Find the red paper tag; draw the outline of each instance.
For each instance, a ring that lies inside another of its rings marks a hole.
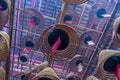
[[[29,53],[31,49],[29,47],[25,47],[27,48],[24,48],[23,52],[28,53]]]
[[[52,47],[52,55],[54,55],[56,51],[61,44],[61,40],[59,36],[58,38]]]
[[[115,76],[119,79],[117,80],[120,80],[120,64],[118,64],[114,72]]]
[[[33,20],[31,18],[29,21],[29,24],[33,27],[35,25]]]
[[[67,20],[67,21],[64,22],[70,24],[73,22],[71,20]]]

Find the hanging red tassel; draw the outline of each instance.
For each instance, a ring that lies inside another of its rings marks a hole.
[[[56,41],[52,47],[52,55],[54,55],[56,51],[61,44],[61,40],[59,36]]]
[[[117,80],[120,80],[120,64],[118,64],[114,72],[115,76],[119,79]]]

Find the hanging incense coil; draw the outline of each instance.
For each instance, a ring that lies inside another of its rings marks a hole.
[[[21,47],[24,48],[30,48],[28,49],[32,50],[30,49],[35,50],[37,51],[39,48],[38,39],[37,41],[36,37],[34,38],[31,36],[27,36],[23,37],[23,39],[21,41]]]
[[[116,38],[118,41],[119,43],[120,41],[120,17],[118,17],[115,21],[113,26],[113,30]]]
[[[89,80],[100,80],[98,79],[94,76],[90,76],[86,79]]]
[[[76,55],[71,59],[69,65],[70,63],[70,70],[76,72],[78,72],[78,62],[82,61],[80,62],[82,62],[83,70],[86,66],[87,60],[88,59],[80,55]]]
[[[43,30],[44,20],[44,19],[41,13],[38,11],[32,8],[28,8],[24,9],[22,12],[21,10],[20,18],[20,22],[23,27],[24,30],[28,30],[27,31],[36,33],[38,31],[42,31]]]
[[[58,76],[54,70],[52,68],[48,67],[44,69],[31,80],[44,80],[42,79],[51,80],[60,80]]]
[[[87,31],[85,32],[80,36],[81,38],[80,37],[81,45],[82,46],[94,47],[96,43],[96,40],[99,35],[97,32],[93,31]],[[93,45],[89,45],[91,44],[88,42],[92,41],[93,43]]]
[[[6,60],[8,57],[8,53],[9,55],[8,51],[9,53],[9,35],[6,33],[2,31],[0,31],[0,53],[1,57],[0,55],[0,61]]]
[[[8,20],[10,12],[10,8],[11,4],[10,0],[0,0],[0,30],[3,26],[4,27]]]
[[[19,79],[17,80],[30,80],[37,74],[41,71],[48,66],[48,62],[46,61],[44,61],[44,62],[34,67],[32,68],[34,69],[26,69],[22,72],[18,74],[17,73],[14,77],[15,80]],[[39,72],[38,73],[38,71],[39,71]]]
[[[97,68],[97,73],[100,78],[100,79],[104,80],[108,79],[113,80],[117,80],[114,74],[114,72],[110,72],[113,71],[114,68],[112,66],[106,67],[106,63],[107,65],[106,61],[108,61],[111,57],[116,56],[120,56],[120,51],[112,50],[104,50],[100,52],[99,55],[98,63]],[[106,68],[112,70],[110,71],[106,70],[108,71],[105,70]],[[112,63],[112,62],[111,61],[111,63]]]
[[[117,39],[114,37],[112,41],[112,43],[110,47],[110,49],[116,50],[120,50],[120,45]]]
[[[20,63],[23,64],[27,64],[29,61],[29,56],[26,54],[22,54],[19,58]]]
[[[88,1],[89,0],[61,0],[69,4],[82,4]]]
[[[66,14],[64,18],[64,24],[66,24],[72,26],[74,28],[76,28],[79,22],[79,18],[80,20],[79,16],[80,17],[78,13],[74,10],[72,9],[68,9],[66,12]],[[59,22],[60,17],[61,13],[62,12],[60,12],[57,17],[57,22]]]
[[[71,59],[75,54],[76,56],[76,53],[78,50],[80,44],[79,40],[79,36],[77,35],[77,31],[76,33],[73,29],[66,25],[62,24],[57,24],[53,25],[48,28],[41,34],[40,39],[40,46],[41,52],[45,53],[46,56],[50,56],[48,55],[51,54],[52,50],[52,47],[54,43],[59,36],[61,37],[61,44],[57,50],[56,51],[54,55],[53,54],[53,58],[57,59],[58,60],[62,60]]]
[[[5,71],[1,66],[0,69],[0,80],[5,80]]]
[[[71,72],[66,76],[65,80],[81,80],[77,75]]]
[[[30,72],[31,71],[27,69],[22,72],[18,74],[14,75],[14,79],[17,80],[31,80],[31,76],[30,78],[31,74],[28,76],[28,75]]]
[[[48,61],[44,61],[44,62],[38,65],[33,68],[32,72],[40,72],[41,71],[48,66]]]

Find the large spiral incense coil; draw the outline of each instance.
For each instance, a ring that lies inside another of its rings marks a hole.
[[[74,10],[72,9],[68,9],[66,12],[66,14],[64,18],[64,22],[63,20],[64,24],[66,24],[72,26],[74,28],[76,28],[79,22],[79,18],[80,20],[79,16],[80,17],[78,13]],[[57,22],[59,22],[60,17],[61,13],[62,12],[60,12],[57,17]]]
[[[0,61],[6,60],[8,58],[9,46],[9,36],[6,32],[0,31],[0,53],[1,57],[0,55]]]
[[[99,79],[106,80],[108,79],[113,80],[117,80],[114,74],[114,71],[116,67],[114,66],[118,64],[117,62],[118,62],[120,58],[119,59],[120,55],[120,51],[110,50],[104,50],[100,52],[99,55],[98,63],[97,68],[97,75],[101,78]]]
[[[86,78],[88,79],[86,80],[100,80],[94,76],[90,76]]]
[[[88,1],[89,0],[61,0],[69,4],[82,4]]]
[[[48,66],[48,62],[46,61],[44,61],[44,62],[34,67],[32,68],[34,69],[26,69],[22,72],[18,74],[17,73],[14,77],[15,80],[19,79],[17,80],[30,80],[37,74],[41,71]]]
[[[5,71],[1,66],[0,69],[0,80],[5,80]]]
[[[14,77],[14,80],[31,80],[31,76],[30,78],[31,74],[28,76],[28,75],[30,72],[31,71],[27,69],[22,72],[18,74],[14,75],[13,79]]]
[[[80,37],[81,45],[82,46],[94,47],[96,43],[96,40],[99,35],[97,32],[93,31],[87,31],[85,32],[80,36],[81,38]]]
[[[49,67],[48,67],[44,69],[31,80],[60,80],[58,76],[55,71],[51,68]]]
[[[116,38],[118,41],[119,43],[120,41],[120,17],[118,17],[115,21],[113,26],[113,30]]]
[[[81,80],[77,75],[71,72],[72,73],[70,73],[66,76],[65,80]]]
[[[0,0],[0,30],[3,26],[4,27],[8,20],[10,12],[10,8],[11,4],[10,0]]]
[[[21,64],[27,64],[29,61],[29,56],[26,54],[22,54],[21,56],[20,54],[19,60]]]
[[[27,31],[36,33],[38,31],[42,31],[44,23],[44,19],[41,13],[36,10],[32,8],[27,8],[22,11],[21,12],[20,18],[20,22],[23,27],[24,30],[28,30]]]
[[[112,41],[112,43],[110,47],[110,49],[116,50],[120,50],[120,45],[118,40],[114,37]]]
[[[80,62],[83,67],[83,71],[86,66],[87,60],[88,59],[80,55],[76,55],[71,59],[69,65],[70,63],[70,70],[75,72],[79,72],[78,67],[78,65]]]
[[[76,33],[73,29],[66,25],[62,24],[57,24],[53,25],[48,28],[41,34],[40,39],[40,48],[43,53],[45,53],[46,56],[50,56],[48,55],[51,54],[52,50],[52,47],[55,42],[59,36],[61,39],[61,44],[58,48],[53,56],[53,58],[55,58],[57,60],[63,60],[70,59],[75,55],[78,50],[80,44],[79,40],[79,36],[77,35],[77,31]]]
[[[23,39],[21,41],[21,47],[24,48],[29,48],[31,51],[31,49],[34,50],[38,50],[39,48],[38,40],[35,38],[37,37],[33,38],[33,36],[27,36],[23,37]]]
[[[32,72],[36,72],[34,73],[39,72],[41,71],[48,66],[48,62],[46,61],[44,61],[44,62],[36,66],[32,69]]]

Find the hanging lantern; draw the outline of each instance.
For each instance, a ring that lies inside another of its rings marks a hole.
[[[71,72],[66,76],[65,80],[81,80],[77,75]]]
[[[75,55],[70,61],[70,70],[73,71],[78,72],[82,72],[83,71],[85,66],[87,62],[86,58],[80,55]]]
[[[114,33],[116,38],[118,41],[119,43],[120,41],[120,17],[118,17],[115,21],[113,27],[114,27],[113,30]]]
[[[60,80],[56,73],[52,68],[48,67],[44,69],[31,80]]]
[[[90,76],[86,79],[89,80],[100,80],[98,79],[94,76]]]
[[[41,31],[39,32],[43,31],[44,19],[41,13],[38,11],[32,8],[28,8],[24,9],[22,12],[21,10],[20,18],[20,22],[23,27],[23,29],[28,31],[31,32],[36,33],[37,31]]]
[[[54,55],[53,56],[55,59],[60,60],[65,60],[73,57],[76,53],[79,47],[80,41],[79,43],[79,38],[77,34],[73,29],[66,25],[62,24],[57,24],[52,26],[51,26],[48,28],[41,34],[40,39],[40,46],[41,52],[45,53],[45,55],[49,56],[49,55],[52,51],[52,47],[57,39],[59,38],[57,37],[60,37],[61,43],[59,47],[57,49]]]
[[[21,64],[27,64],[29,60],[29,56],[26,54],[22,54],[19,58]]]
[[[66,24],[74,28],[76,28],[79,22],[80,17],[79,19],[80,16],[79,15],[75,10],[71,9],[67,9],[66,13],[63,20],[64,24]],[[59,21],[60,17],[62,13],[63,12],[60,12],[57,17],[57,24]]]
[[[120,61],[119,63],[120,59],[120,51],[110,50],[104,50],[100,52],[98,61],[97,70],[97,74],[101,77],[99,78],[104,80],[107,79],[117,80],[115,79],[119,76],[118,75],[119,74],[116,74],[117,68],[118,70],[119,68]],[[117,76],[116,76],[114,75],[117,75]]]
[[[0,30],[3,26],[4,27],[8,20],[10,12],[10,7],[11,3],[10,0],[0,0]]]
[[[6,32],[0,31],[0,53],[1,57],[0,55],[0,61],[5,60],[8,58],[9,48],[9,36]]]
[[[1,66],[0,69],[0,80],[5,80],[5,71]]]
[[[69,4],[82,4],[88,1],[89,0],[61,0]]]

